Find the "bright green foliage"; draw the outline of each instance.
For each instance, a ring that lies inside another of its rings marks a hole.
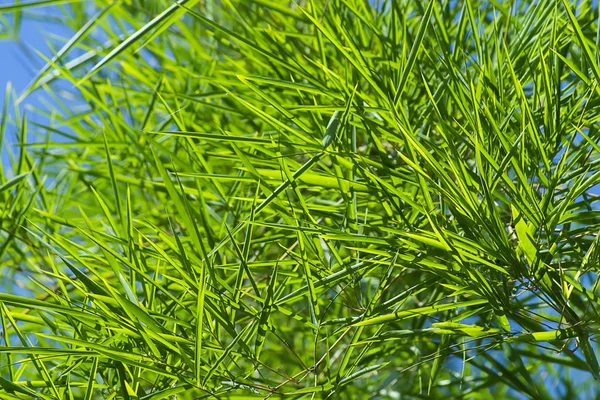
[[[0,5],[0,22],[39,17],[46,6],[62,10],[61,22],[77,32],[54,47],[57,51],[25,92],[6,99],[22,106],[43,92],[53,97],[46,107],[20,115],[5,108],[0,128],[5,159],[0,186],[2,292],[0,296],[0,397],[8,399],[317,398],[363,399],[454,398],[592,398],[600,374],[595,340],[599,314],[600,162],[600,114],[599,9],[589,1],[545,0],[534,1],[304,0],[200,0],[46,1]]]

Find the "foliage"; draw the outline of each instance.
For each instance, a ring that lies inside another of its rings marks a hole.
[[[74,35],[53,46],[57,51],[22,94],[8,90],[2,120],[4,162],[0,185],[2,285],[0,296],[0,397],[8,399],[313,398],[571,398],[596,395],[595,381],[600,375],[595,338],[600,300],[598,292],[600,84],[598,7],[588,1],[540,0],[536,2],[379,0],[214,0],[38,1],[0,5],[0,19],[18,27],[21,18],[44,18],[44,5],[60,11],[58,22],[74,28]],[[49,97],[48,105],[19,112],[35,96]],[[18,143],[4,146],[14,134]]]

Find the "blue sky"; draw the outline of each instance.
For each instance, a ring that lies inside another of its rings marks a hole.
[[[52,47],[56,53],[64,43],[64,40],[56,41],[54,35],[67,38],[74,34],[72,30],[47,17],[57,16],[56,6],[34,8],[34,15],[42,18],[22,18],[19,33],[18,41],[4,38],[0,40],[0,111],[4,102],[6,86],[10,83],[12,89],[17,95],[21,94],[38,72],[46,63],[33,49],[41,52],[49,58],[53,55],[49,43],[54,43]],[[9,110],[9,117],[4,139],[4,143],[0,144],[5,149],[13,146],[16,141],[15,126],[11,120],[14,114]],[[49,97],[38,91],[36,94],[27,97],[19,107],[22,113],[28,106],[41,107],[43,99]],[[14,31],[14,14],[10,13],[5,17],[9,22],[9,26],[0,26],[0,32]],[[2,151],[2,167],[10,165],[9,157],[6,151]],[[39,115],[29,114],[27,119],[40,122]],[[16,0],[0,0],[0,4],[12,4]]]
[[[0,104],[4,102],[4,91],[8,82],[20,93],[28,84],[35,75],[36,71],[44,65],[44,61],[37,55],[33,49],[40,51],[47,56],[53,56],[48,44],[55,35],[66,37],[71,35],[73,31],[57,23],[28,18],[24,18],[21,22],[19,33],[19,43],[8,39],[0,40],[0,52],[1,56],[0,65]],[[35,8],[35,14],[42,16],[56,15],[55,6]],[[12,4],[15,0],[0,0],[0,4]],[[13,25],[13,16],[9,14],[7,19]],[[57,51],[60,47],[55,44],[53,49]],[[8,30],[12,30],[14,26],[9,26]],[[8,27],[2,27],[5,31]],[[28,101],[33,100],[29,97]]]

